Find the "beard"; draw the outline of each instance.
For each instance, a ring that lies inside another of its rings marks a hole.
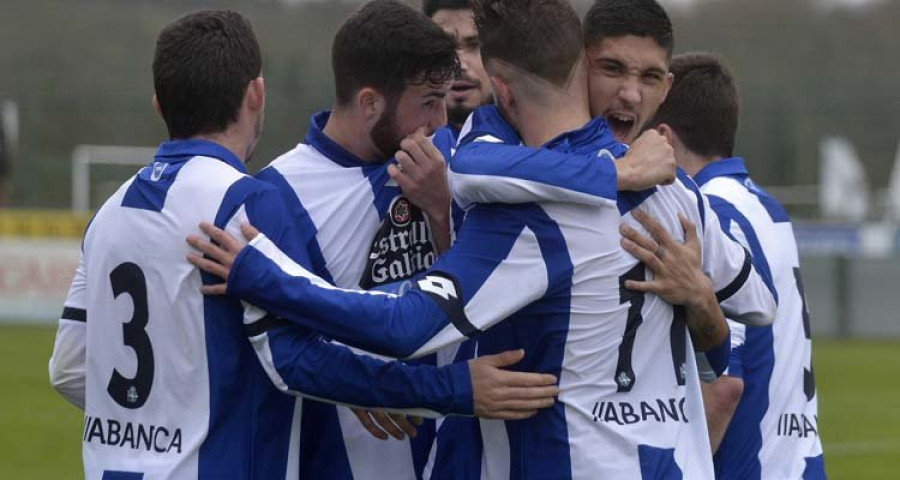
[[[400,144],[403,138],[399,131],[397,124],[396,111],[396,101],[390,101],[379,119],[373,127],[370,133],[371,140],[382,156],[385,160],[393,157],[396,152],[400,150]]]

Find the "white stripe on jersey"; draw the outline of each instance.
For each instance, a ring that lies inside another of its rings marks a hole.
[[[375,208],[372,186],[360,168],[349,168],[339,165],[309,145],[301,144],[272,162],[269,168],[274,168],[285,178],[317,229],[316,238],[326,262],[326,266],[336,285],[344,287],[357,287],[366,265],[368,248],[382,222]]]

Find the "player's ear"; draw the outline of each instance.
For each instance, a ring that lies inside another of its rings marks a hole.
[[[681,142],[677,134],[668,124],[662,123],[655,128],[667,141],[673,148]]]
[[[152,105],[154,110],[156,114],[162,118],[162,112],[156,95],[154,94],[152,98]]]
[[[248,86],[245,98],[247,105],[250,110],[255,112],[260,111],[265,107],[265,88],[263,76],[260,76],[255,79],[251,80]]]
[[[508,83],[499,76],[489,76],[495,99],[495,101],[499,103],[502,109],[511,113],[515,111],[516,103],[514,95]]]
[[[380,118],[386,106],[386,99],[380,92],[370,87],[364,87],[357,92],[355,100],[358,109],[367,120],[376,120]]]

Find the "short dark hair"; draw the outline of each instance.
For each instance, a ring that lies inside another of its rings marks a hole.
[[[161,32],[157,40],[152,68],[156,98],[171,138],[188,138],[201,134],[217,133],[224,130],[237,119],[249,82],[261,75],[262,62],[259,45],[250,22],[236,12],[225,10],[195,12],[184,16],[167,25]]]
[[[671,70],[674,75],[674,83],[666,99],[660,107],[654,119],[651,123],[657,125],[664,123],[670,126],[689,150],[699,155],[729,157],[733,156],[739,113],[739,100],[738,91],[733,77],[724,65],[714,56],[707,53],[695,52],[677,55],[672,60]]]
[[[490,59],[501,60],[560,86],[568,80],[577,61],[581,58],[583,51],[581,24],[575,11],[567,0],[472,0],[472,6],[481,46],[482,57],[486,65]]]
[[[373,88],[389,98],[395,98],[401,94],[409,83],[443,83],[456,77],[460,71],[460,64],[457,56],[455,40],[422,13],[396,0],[375,0],[366,4],[350,16],[340,28],[335,37],[332,48],[332,64],[335,80],[337,104],[347,104],[360,89],[366,87]]]
[[[639,37],[650,37],[662,48],[667,51],[667,57],[671,57],[674,47],[674,34],[672,24],[669,17],[661,5],[656,0],[596,0],[587,13],[584,19],[584,44],[589,47],[598,43],[604,39],[631,35]]]
[[[431,19],[437,11],[446,9],[451,10],[470,10],[471,8],[468,0],[423,0],[423,12]]]

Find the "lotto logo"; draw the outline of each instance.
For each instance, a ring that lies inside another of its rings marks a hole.
[[[431,293],[440,297],[447,301],[449,301],[451,297],[455,299],[459,298],[453,281],[449,278],[437,276],[428,276],[418,282],[419,288],[423,291]]]

